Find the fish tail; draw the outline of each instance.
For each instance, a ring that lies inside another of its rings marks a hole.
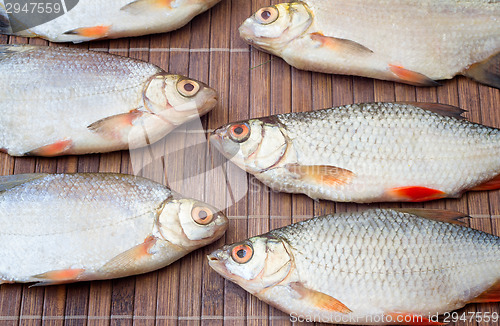
[[[500,51],[485,60],[471,65],[468,69],[464,71],[464,75],[474,79],[479,82],[496,88],[500,89]]]

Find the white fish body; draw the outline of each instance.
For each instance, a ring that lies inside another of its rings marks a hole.
[[[260,299],[290,314],[292,318],[299,318],[338,324],[380,325],[397,324],[438,325],[426,322],[446,312],[458,309],[471,302],[500,301],[497,290],[500,279],[500,239],[496,236],[451,223],[444,223],[440,220],[458,223],[454,219],[464,215],[442,211],[404,210],[371,210],[318,217],[278,229],[217,250],[208,256],[209,263],[218,273],[241,286]]]
[[[217,101],[217,93],[202,83],[177,75],[170,75],[152,64],[120,56],[76,49],[54,47],[2,45],[0,49],[0,132],[0,146],[11,155],[35,155],[48,156],[102,152],[141,147],[159,140],[180,124],[196,118],[212,109]],[[187,94],[183,88],[188,83],[193,87],[192,94]]]
[[[167,32],[177,29],[188,23],[192,18],[208,9],[221,0],[93,0],[80,0],[76,6],[65,14],[45,23],[13,34],[30,37],[40,37],[55,42],[80,42],[106,38],[117,38]],[[9,33],[9,27],[5,26],[0,32]],[[0,0],[0,17],[2,4],[5,12],[5,4]]]
[[[190,252],[214,241],[223,234],[227,226],[227,218],[213,207],[195,200],[182,198],[164,186],[143,178],[126,175],[102,173],[98,174],[34,174],[0,177],[0,220],[2,227],[0,234],[0,282],[39,282],[46,284],[121,277],[150,271],[164,267]],[[207,214],[202,224],[197,214]]]
[[[500,2],[485,0],[382,0],[304,0],[260,9],[240,27],[241,36],[255,46],[278,56],[297,68],[322,72],[356,75],[402,82],[418,85],[436,85],[433,80],[448,79],[458,74],[468,74],[480,81],[500,88],[500,76],[497,68],[500,61]],[[485,63],[479,68],[475,63]]]

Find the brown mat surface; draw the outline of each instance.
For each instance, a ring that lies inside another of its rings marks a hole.
[[[100,50],[150,61],[171,72],[187,75],[206,82],[220,92],[220,104],[214,111],[202,118],[203,125],[210,130],[227,122],[272,114],[303,111],[359,102],[382,101],[426,101],[455,105],[467,110],[466,116],[472,121],[500,127],[500,90],[483,86],[463,77],[444,82],[440,88],[422,88],[357,77],[327,75],[296,70],[290,67],[280,59],[252,49],[239,38],[237,28],[242,21],[257,9],[272,2],[261,0],[224,0],[210,11],[197,17],[185,27],[172,33],[135,38],[69,45],[62,45]],[[231,219],[230,227],[225,237],[213,245],[198,251],[162,270],[139,276],[115,280],[46,287],[30,288],[26,285],[4,285],[0,287],[0,325],[100,325],[290,325],[288,316],[259,301],[234,284],[224,280],[209,268],[204,256],[216,247],[268,231],[308,216],[363,209],[363,205],[314,201],[302,195],[281,194],[267,191],[254,178],[248,177],[249,193],[244,199],[227,209],[227,214]],[[128,151],[107,154],[54,158],[13,158],[0,153],[0,175],[39,172],[113,172],[132,173]],[[457,210],[471,214],[469,222],[472,227],[500,235],[500,191],[468,193],[460,200],[443,200],[422,204],[376,204],[369,207],[422,207]],[[471,304],[458,312],[500,312],[500,304]],[[0,36],[0,43],[48,44],[44,40]],[[490,322],[459,321],[453,325],[494,325]]]

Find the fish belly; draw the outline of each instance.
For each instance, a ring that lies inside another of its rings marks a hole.
[[[49,175],[0,193],[0,222],[2,226],[0,233],[0,278],[4,280],[27,282],[35,280],[33,276],[52,271],[71,269],[85,269],[86,273],[92,274],[116,256],[142,243],[153,231],[156,215],[156,210],[170,195],[170,191],[162,186],[143,179],[136,180],[133,176],[85,174],[78,175]]]

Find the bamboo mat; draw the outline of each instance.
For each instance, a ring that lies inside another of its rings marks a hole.
[[[295,70],[279,59],[251,48],[239,38],[237,28],[241,22],[259,8],[271,4],[270,0],[224,0],[211,10],[197,17],[185,27],[172,33],[134,38],[69,45],[64,45],[110,52],[151,62],[170,72],[186,75],[205,82],[220,92],[220,105],[202,119],[203,126],[212,129],[231,121],[280,113],[305,111],[358,102],[383,101],[416,101],[437,102],[455,105],[467,110],[469,120],[500,128],[500,91],[461,77],[445,82],[438,88],[417,88],[406,85],[357,77],[327,75]],[[231,219],[229,230],[223,238],[214,244],[191,254],[162,270],[138,276],[108,281],[87,282],[68,285],[30,288],[26,285],[1,285],[0,290],[0,325],[87,325],[96,326],[113,325],[290,325],[289,316],[259,301],[231,282],[226,281],[208,267],[205,255],[225,243],[232,243],[314,215],[365,209],[362,205],[313,201],[305,196],[270,192],[252,177],[239,180],[249,186],[248,194],[236,204],[229,207],[226,212]],[[0,153],[0,175],[38,172],[112,172],[133,173],[128,151],[100,155],[74,156],[55,158],[13,158]],[[369,207],[422,207],[457,210],[471,214],[469,222],[472,227],[500,235],[500,191],[468,193],[458,200],[443,200],[422,204],[376,204]],[[500,312],[500,304],[470,304],[459,312]],[[0,36],[0,43],[13,43],[48,44],[42,40]],[[494,323],[458,321],[455,325],[491,325]]]

